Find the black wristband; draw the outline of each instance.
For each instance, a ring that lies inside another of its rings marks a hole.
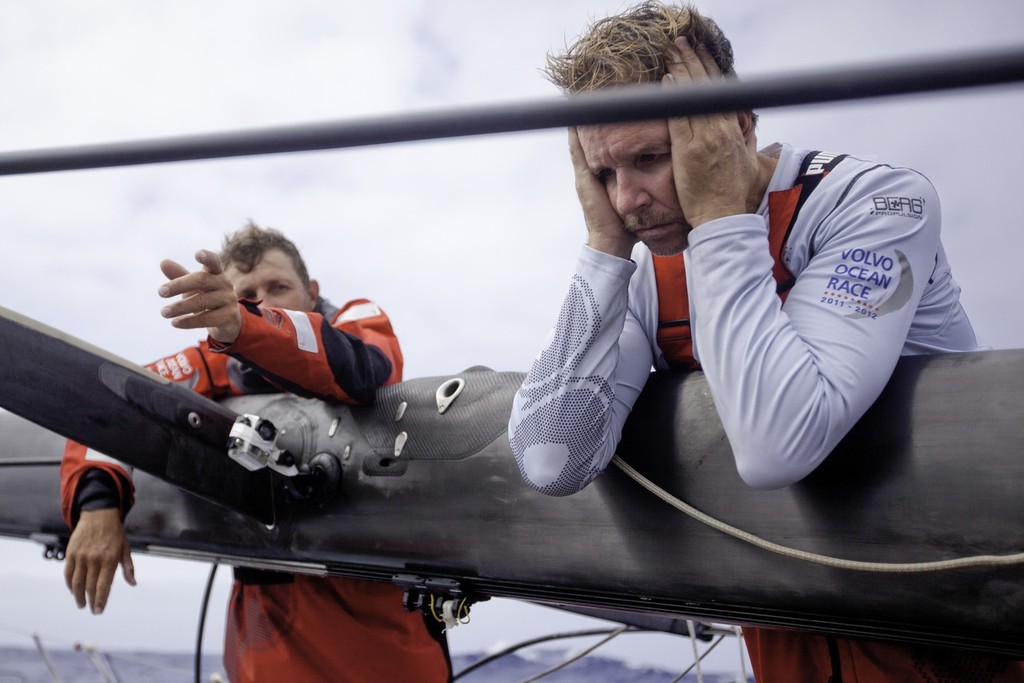
[[[100,509],[120,507],[120,496],[115,482],[111,474],[99,468],[92,468],[82,476],[77,489],[75,499],[76,518],[81,511],[88,511]]]

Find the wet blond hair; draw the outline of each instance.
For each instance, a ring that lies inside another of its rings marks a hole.
[[[268,250],[280,249],[291,261],[304,286],[309,287],[310,280],[306,266],[295,244],[275,228],[263,228],[250,219],[245,226],[233,233],[225,236],[220,255],[223,267],[233,266],[242,273],[249,273],[254,269]]]
[[[667,54],[677,38],[686,37],[692,47],[704,45],[725,76],[735,78],[734,59],[731,45],[715,21],[700,14],[692,5],[671,6],[655,0],[648,0],[622,13],[593,22],[585,32],[561,54],[548,53],[545,72],[547,78],[566,94],[595,90],[611,86],[659,82],[667,72]]]

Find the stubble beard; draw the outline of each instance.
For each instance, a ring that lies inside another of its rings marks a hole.
[[[624,220],[624,226],[625,230],[636,237],[646,245],[653,255],[660,256],[670,256],[680,253],[688,246],[688,235],[691,229],[681,212],[672,212],[647,209],[642,209],[627,216]],[[681,231],[675,231],[668,235],[647,239],[637,232],[649,227],[670,223],[683,225]]]

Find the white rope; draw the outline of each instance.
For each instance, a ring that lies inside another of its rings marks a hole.
[[[700,664],[701,660],[698,649],[694,623],[691,619],[686,621],[694,658],[694,664],[696,668],[698,683],[703,683],[702,668]]]
[[[698,510],[653,483],[617,455],[611,461],[628,476],[659,498],[698,521],[728,535],[773,553],[826,566],[856,571],[896,573],[916,573],[940,571],[973,567],[1003,567],[1024,564],[1024,551],[1005,555],[981,555],[937,561],[897,563],[848,560],[795,549],[769,541],[725,523]]]
[[[748,680],[745,663],[746,661],[744,650],[744,640],[741,627],[735,626],[734,630],[738,643],[739,655],[739,659],[741,670],[741,680],[745,682]]]

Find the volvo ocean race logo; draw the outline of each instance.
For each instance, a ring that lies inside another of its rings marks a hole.
[[[893,256],[861,248],[842,250],[840,260],[833,269],[819,303],[843,310],[848,317],[874,319],[903,307],[909,300],[913,290],[914,277],[909,261],[903,253],[893,249]]]

